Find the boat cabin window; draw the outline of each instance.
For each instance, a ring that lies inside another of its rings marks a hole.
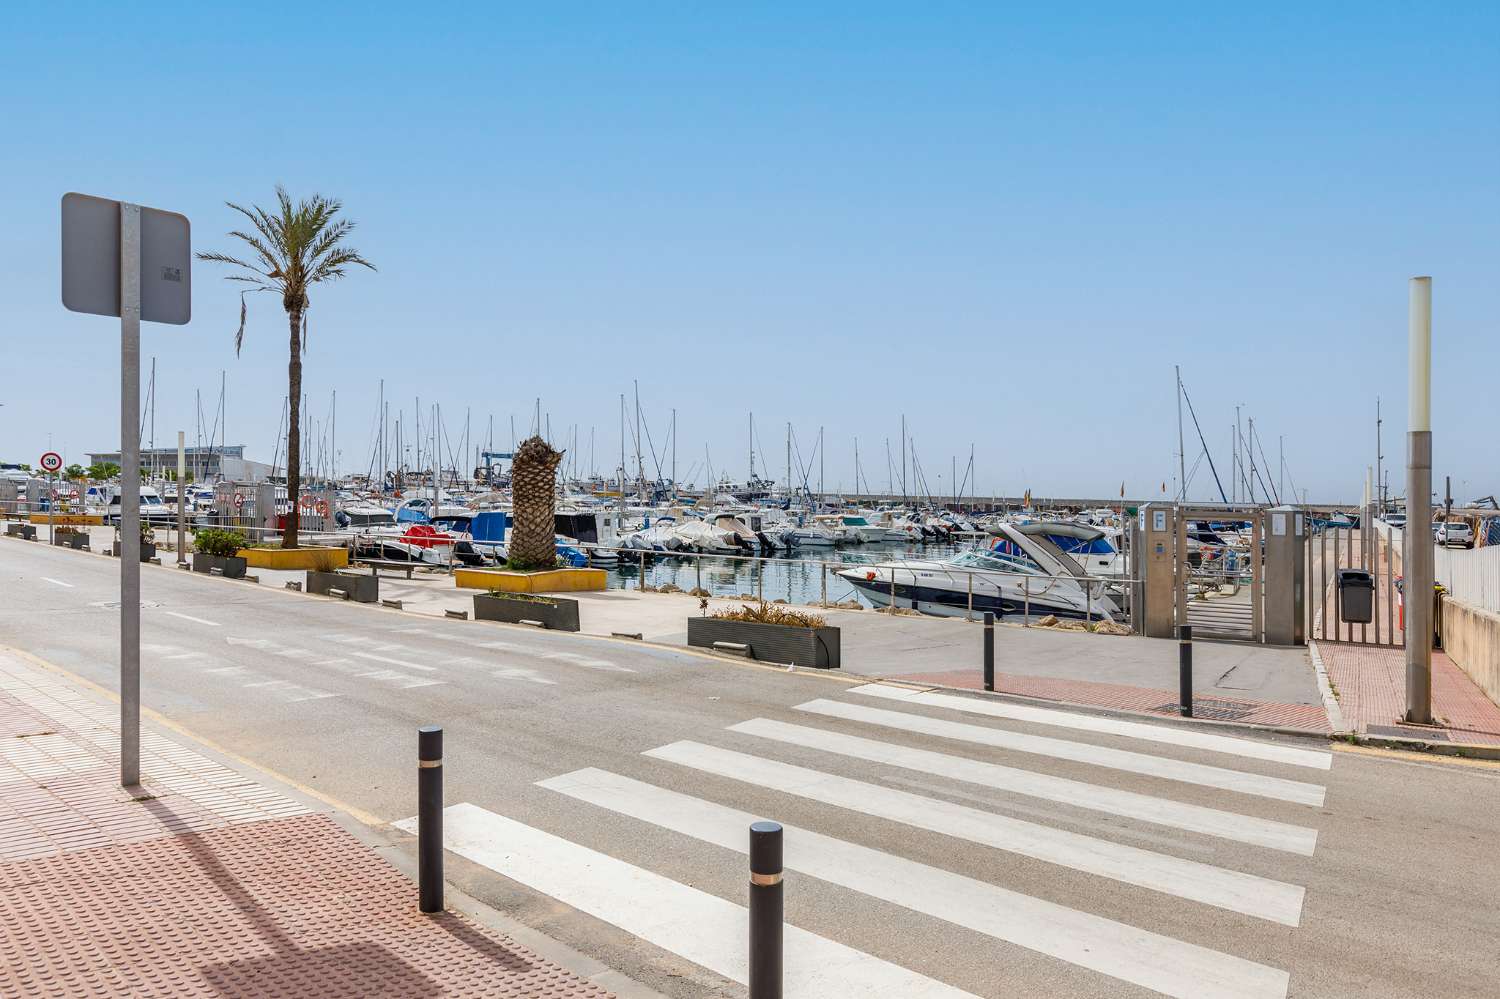
[[[357,527],[382,526],[392,526],[395,522],[393,515],[386,511],[378,512],[340,511],[346,526]]]
[[[1011,545],[1005,551],[997,547],[986,553],[971,551],[962,553],[951,560],[951,564],[959,567],[995,571],[1041,574],[1041,568],[1025,552]]]

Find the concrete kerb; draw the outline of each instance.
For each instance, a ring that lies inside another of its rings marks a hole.
[[[395,829],[378,817],[308,787],[209,741],[148,707],[142,707],[142,725],[175,742],[187,741],[193,751],[257,783],[272,786],[278,793],[330,819],[401,872],[412,884],[413,906],[417,895],[415,837]],[[552,938],[517,921],[447,882],[445,886],[445,906],[508,936],[576,976],[615,993],[621,999],[670,999],[664,994],[650,988]],[[118,704],[118,697],[114,692],[51,662],[20,649],[0,645],[5,651],[65,678],[100,698]]]

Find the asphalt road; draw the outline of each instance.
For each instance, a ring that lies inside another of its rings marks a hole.
[[[1286,996],[1493,996],[1500,993],[1493,830],[1500,826],[1500,770],[1327,751],[1326,744],[1242,739],[1211,745],[1182,744],[1172,724],[1117,731],[1094,715],[1063,713],[998,718],[979,710],[995,701],[879,697],[835,676],[768,669],[627,643],[425,617],[143,566],[143,691],[146,704],[190,732],[387,823],[415,813],[415,728],[434,723],[445,726],[451,878],[487,902],[671,996],[742,995],[743,940],[735,926],[747,890],[742,823],[760,816],[787,824],[788,995],[816,996]],[[0,539],[0,640],[112,689],[117,675],[117,562]]]

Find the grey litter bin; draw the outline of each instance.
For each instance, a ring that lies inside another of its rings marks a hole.
[[[1342,622],[1354,624],[1367,624],[1373,621],[1373,599],[1374,581],[1372,572],[1356,569],[1340,569],[1337,574],[1337,582],[1339,589],[1340,617]]]

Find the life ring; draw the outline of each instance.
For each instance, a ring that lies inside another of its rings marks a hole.
[[[319,516],[327,517],[329,510],[329,503],[325,500],[319,500],[316,504],[316,511]]]
[[[864,574],[867,581],[873,581],[877,578],[877,574],[873,571],[868,571]]]

